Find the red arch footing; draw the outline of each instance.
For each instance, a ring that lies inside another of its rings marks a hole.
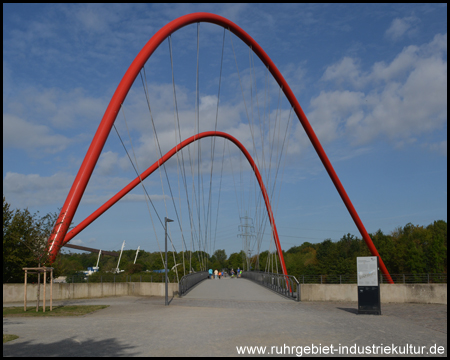
[[[213,131],[209,131],[195,135],[185,140],[173,148],[146,170],[141,175],[137,177],[120,191],[73,229],[67,233],[62,243],[62,246],[68,242],[94,221],[140,183],[140,179],[144,180],[146,178],[161,166],[180,150],[195,141],[208,137],[221,137],[231,141],[240,149],[247,159],[254,172],[261,190],[265,203],[267,211],[272,228],[273,235],[279,256],[283,274],[287,276],[287,272],[276,226],[271,206],[267,192],[260,173],[253,159],[250,154],[246,149],[237,139],[226,133]],[[58,255],[55,246],[51,254],[55,256]]]
[[[48,242],[50,252],[53,253],[53,247],[60,248],[97,161],[123,102],[135,79],[146,62],[159,45],[170,35],[179,29],[192,23],[201,22],[213,23],[228,29],[249,46],[265,65],[279,85],[290,103],[337,190],[373,256],[378,256],[380,268],[389,283],[393,283],[389,273],[375,247],[328,158],[303,111],[288,84],[276,66],[257,42],[238,26],[229,20],[218,15],[206,13],[194,13],[177,18],[159,30],[147,43],[134,60],[123,77],[112,98],[107,108],[70,191],[59,216],[53,232]]]

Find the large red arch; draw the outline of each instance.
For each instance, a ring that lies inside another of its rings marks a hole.
[[[159,30],[147,43],[135,58],[122,79],[113,96],[108,106],[77,175],[59,216],[53,232],[48,243],[50,252],[53,253],[53,247],[60,248],[86,187],[95,166],[122,104],[133,83],[142,67],[156,49],[170,34],[187,25],[198,22],[204,22],[213,23],[228,29],[248,45],[266,66],[279,85],[292,106],[324,166],[373,256],[378,256],[381,271],[387,278],[388,282],[393,283],[388,271],[384,264],[353,205],[304,113],[287,82],[270,58],[254,39],[238,26],[229,20],[218,15],[207,13],[194,13],[177,18]]]
[[[94,221],[140,183],[141,179],[144,180],[179,151],[193,142],[208,137],[221,137],[231,141],[240,149],[247,159],[256,176],[259,185],[265,202],[266,208],[272,228],[273,235],[279,256],[283,274],[287,275],[287,272],[275,222],[269,198],[259,170],[250,154],[244,146],[235,138],[227,133],[216,131],[209,131],[190,137],[174,147],[152,165],[139,176],[137,177],[99,208],[95,211],[79,224],[67,233],[62,243],[62,246],[68,242]],[[56,248],[53,248],[53,255],[57,256]]]

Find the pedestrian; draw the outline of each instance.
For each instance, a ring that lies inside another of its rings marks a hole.
[[[212,269],[209,269],[209,274],[208,278],[211,279],[212,279],[213,271]]]
[[[222,273],[223,272],[219,272],[219,279],[221,279]]]
[[[241,271],[239,267],[238,266],[237,273],[237,277],[239,278],[240,277],[240,273]]]
[[[214,273],[215,279],[219,278],[218,277],[218,270],[216,269],[215,268]]]
[[[232,267],[231,271],[230,275],[231,273],[231,278],[234,278],[235,274],[235,272],[233,268]]]

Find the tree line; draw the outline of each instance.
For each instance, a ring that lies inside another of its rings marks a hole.
[[[443,220],[437,220],[425,227],[409,223],[386,235],[380,230],[373,234],[369,234],[388,270],[392,274],[447,273],[447,223]],[[44,216],[32,214],[27,210],[12,210],[3,196],[3,283],[23,282],[23,267],[35,267],[46,262],[46,242],[53,228],[58,213],[50,213]],[[314,244],[307,242],[283,252],[288,273],[295,276],[308,275],[356,274],[356,256],[372,256],[363,240],[351,234],[346,234],[336,243],[328,239]],[[218,249],[211,255],[203,251],[168,253],[168,269],[176,268],[180,277],[191,270],[196,271],[207,269],[248,269],[244,251],[233,253],[228,257],[224,249]],[[135,274],[147,271],[160,270],[164,268],[164,263],[160,253],[140,250],[135,264],[136,250],[123,250],[119,268],[127,274]],[[69,251],[60,253],[53,264],[55,276],[76,274],[80,271],[96,265],[98,257],[96,253],[74,253]],[[278,258],[267,250],[250,258],[250,269],[255,270],[281,272],[281,267]],[[102,272],[112,272],[117,266],[118,257],[100,256],[99,267]]]
[[[408,223],[403,227],[399,227],[390,234],[385,234],[380,230],[373,234],[369,234],[388,271],[392,274],[447,273],[447,223],[441,219],[425,227]],[[316,274],[331,275],[357,274],[356,257],[365,256],[372,256],[364,240],[347,233],[339,241],[335,242],[328,239],[320,243],[313,244],[306,242],[301,245],[290,248],[284,255],[288,273],[295,276]]]

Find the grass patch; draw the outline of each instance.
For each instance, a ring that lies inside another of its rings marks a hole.
[[[3,334],[3,343],[5,343],[9,341],[15,340],[15,339],[19,338],[19,336],[11,334]]]
[[[45,308],[46,310],[44,314],[42,305],[39,308],[39,312],[36,312],[36,307],[27,307],[27,311],[25,313],[23,307],[3,307],[3,317],[36,317],[63,316],[79,316],[92,313],[99,310],[109,307],[109,305],[71,305],[65,306],[62,305],[58,306],[53,306],[53,311],[51,311],[49,306]]]

